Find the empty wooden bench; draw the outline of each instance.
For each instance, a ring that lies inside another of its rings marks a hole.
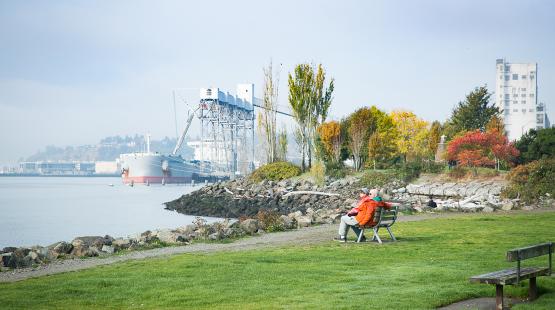
[[[374,212],[373,220],[373,224],[369,225],[359,226],[360,232],[356,241],[360,243],[364,235],[365,229],[372,229],[373,233],[372,241],[376,240],[381,245],[382,241],[378,233],[380,228],[386,228],[393,242],[397,240],[396,239],[391,230],[391,226],[396,222],[398,210],[398,206],[395,206],[390,209],[386,209],[382,207],[377,208]]]
[[[550,276],[552,268],[552,254],[554,249],[552,242],[540,244],[511,250],[507,252],[507,261],[512,262],[517,262],[517,267],[471,277],[470,282],[481,283],[496,285],[496,309],[503,310],[503,285],[514,285],[523,280],[529,279],[529,299],[533,300],[537,298],[537,294],[536,277],[543,276]],[[548,267],[522,267],[520,261],[544,255],[549,255],[549,261]]]

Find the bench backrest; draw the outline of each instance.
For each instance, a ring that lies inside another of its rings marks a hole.
[[[398,208],[399,207],[395,206],[390,209],[378,208],[381,210],[379,224],[381,226],[390,226],[394,224],[397,218]]]
[[[507,252],[507,261],[512,262],[524,260],[553,253],[554,249],[552,241],[547,243],[545,243],[526,247],[514,249]]]
[[[520,280],[520,261],[544,255],[549,255],[549,275],[552,271],[552,254],[554,251],[554,246],[552,242],[548,242],[546,243],[510,250],[507,253],[507,261],[512,262],[517,262],[517,284]]]

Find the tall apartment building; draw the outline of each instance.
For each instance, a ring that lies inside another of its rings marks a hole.
[[[517,140],[525,133],[533,128],[540,129],[550,127],[544,103],[538,103],[537,86],[537,63],[510,63],[502,59],[496,59],[496,78],[495,101],[497,107],[501,110],[507,133],[509,140]]]

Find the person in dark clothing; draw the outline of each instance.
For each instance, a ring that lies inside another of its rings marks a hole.
[[[435,201],[433,201],[433,196],[430,196],[430,200],[427,202],[427,206],[431,208],[437,208],[437,205]]]

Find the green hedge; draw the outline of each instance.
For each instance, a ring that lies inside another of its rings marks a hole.
[[[299,167],[288,162],[275,162],[263,166],[255,170],[249,177],[251,181],[255,182],[259,182],[263,180],[267,180],[278,181],[289,178],[297,176],[301,174],[301,170]]]

